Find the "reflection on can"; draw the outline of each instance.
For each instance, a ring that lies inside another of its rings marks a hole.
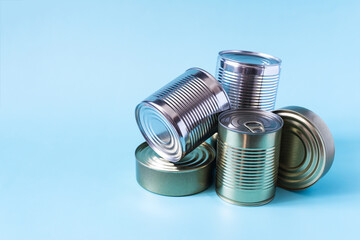
[[[218,133],[216,133],[212,135],[206,142],[212,146],[216,151],[217,147],[217,141]]]
[[[221,51],[219,54],[216,72],[216,77],[222,85],[230,98],[232,109],[249,108],[255,108],[269,111],[274,109],[279,81],[281,60],[272,56],[266,54],[246,51],[229,50],[231,51]]]

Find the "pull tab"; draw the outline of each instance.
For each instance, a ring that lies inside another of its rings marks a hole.
[[[262,123],[257,121],[248,121],[242,124],[251,132],[254,133],[264,133],[265,131],[264,127]]]

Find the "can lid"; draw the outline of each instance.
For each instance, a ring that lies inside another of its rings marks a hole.
[[[194,194],[203,191],[211,184],[212,176],[212,171],[214,167],[215,151],[209,144],[204,143],[188,154],[178,162],[171,162],[161,157],[145,142],[137,148],[135,153],[136,159],[137,181],[142,187],[152,192],[163,195],[172,196],[182,196]]]
[[[136,106],[136,120],[142,134],[147,142],[154,151],[172,161],[177,161],[183,156],[183,152],[185,151],[183,142],[182,133],[176,126],[176,125],[170,116],[160,107],[154,102],[142,102]]]
[[[296,106],[291,106],[272,111],[282,117],[284,121],[284,126],[282,132],[281,148],[280,153],[278,177],[278,186],[292,190],[301,190],[309,187],[319,180],[331,168],[335,153],[335,147],[334,140],[329,129],[321,118],[313,112],[305,108]]]
[[[281,64],[281,60],[280,59],[275,57],[268,54],[261,53],[249,51],[235,50],[227,50],[219,52],[219,56],[225,60],[231,61],[245,65],[254,66],[262,66],[262,67],[266,66],[277,65]]]
[[[230,130],[241,133],[246,134],[255,135],[259,135],[278,131],[283,125],[283,120],[277,115],[271,112],[266,111],[258,109],[235,109],[226,111],[219,115],[219,123],[224,127]]]

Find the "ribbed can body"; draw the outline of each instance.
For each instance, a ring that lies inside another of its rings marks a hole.
[[[265,204],[272,200],[275,194],[279,161],[282,121],[280,120],[277,128],[269,132],[259,133],[252,133],[240,132],[223,125],[221,122],[222,113],[219,118],[216,176],[216,192],[221,198],[231,203],[241,205],[253,206]],[[265,119],[263,125],[267,124]],[[241,112],[236,114],[242,114]]]
[[[229,100],[225,92],[216,79],[202,69],[192,68],[153,94],[138,105],[136,109],[136,116],[137,122],[141,131],[149,145],[154,151],[167,160],[175,162],[178,161],[215,133],[217,129],[217,117],[219,113],[229,108],[230,106]]]
[[[223,51],[219,53],[216,72],[216,77],[227,93],[231,102],[231,109],[250,108],[255,108],[270,111],[274,109],[275,105],[280,74],[280,68],[281,60],[266,54],[244,51]]]

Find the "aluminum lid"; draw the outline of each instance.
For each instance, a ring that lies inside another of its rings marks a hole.
[[[260,66],[277,65],[281,64],[281,60],[268,54],[261,53],[249,51],[235,50],[227,50],[219,52],[219,56],[224,59],[235,62],[254,66]]]
[[[228,129],[237,132],[247,134],[262,134],[274,132],[278,131],[283,125],[283,120],[277,115],[271,112],[266,111],[257,109],[237,109],[235,110],[229,110],[222,113],[219,117],[219,124]]]
[[[226,69],[231,72],[244,74],[247,75],[275,75],[280,73],[281,65],[281,60],[275,57],[268,54],[261,53],[249,51],[233,50],[227,50],[219,52],[218,63],[220,68]]]
[[[203,143],[198,147],[176,163],[168,161],[161,157],[144,142],[137,148],[135,153],[136,159],[136,170],[137,180],[140,185],[147,190],[158,194],[170,196],[184,196],[194,194],[202,191],[210,186],[215,162],[215,151],[208,143]]]
[[[278,176],[278,186],[292,190],[299,190],[307,188],[311,186],[318,181],[321,177],[325,175],[332,165],[335,153],[335,144],[331,133],[329,129],[321,118],[313,112],[305,108],[296,106],[291,106],[272,111],[282,117],[284,121],[284,126],[282,132],[282,136]]]

